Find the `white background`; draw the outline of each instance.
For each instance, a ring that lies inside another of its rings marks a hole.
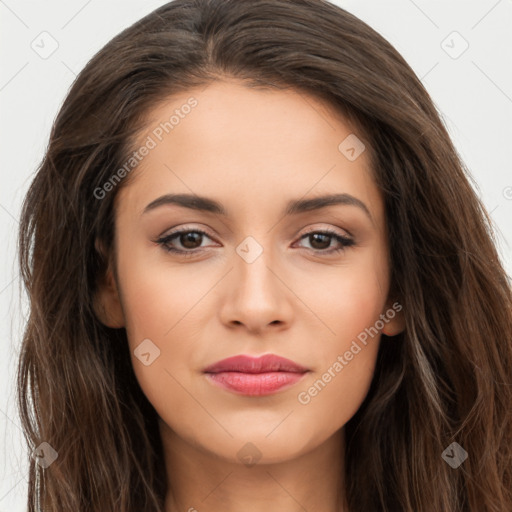
[[[27,461],[15,403],[14,380],[23,323],[19,295],[20,282],[15,260],[16,236],[21,202],[47,144],[51,125],[71,83],[90,58],[115,35],[138,19],[166,2],[162,0],[33,0],[0,0],[0,57],[1,61],[0,94],[2,151],[0,163],[0,327],[1,331],[0,392],[0,512],[20,512],[25,510]],[[391,42],[405,58],[423,82],[441,113],[456,146],[472,173],[481,196],[496,225],[500,249],[508,273],[512,274],[512,223],[512,150],[512,0],[397,0],[385,2],[374,0],[341,0],[334,2],[364,20]],[[58,42],[58,49],[44,60],[30,46],[39,44],[44,30]],[[459,53],[465,39],[470,46],[455,60],[446,51]],[[463,37],[450,35],[455,30]]]

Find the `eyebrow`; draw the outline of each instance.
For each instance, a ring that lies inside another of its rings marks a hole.
[[[364,211],[369,218],[373,221],[371,214],[366,204],[359,199],[349,194],[343,193],[341,194],[331,194],[308,199],[290,200],[287,204],[284,212],[285,216],[297,214],[315,210],[335,205],[344,205],[355,206]],[[227,212],[221,203],[207,197],[189,194],[166,194],[155,199],[144,208],[143,214],[165,205],[173,204],[198,211],[203,211],[223,216],[228,216]]]

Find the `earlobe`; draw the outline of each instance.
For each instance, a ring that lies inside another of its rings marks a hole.
[[[111,262],[109,258],[109,263],[108,268],[104,275],[99,278],[96,292],[93,301],[94,311],[98,319],[105,325],[112,328],[121,328],[125,326],[125,322],[120,300],[118,289],[113,275]],[[104,255],[105,253],[100,243],[96,240],[96,248],[100,254]]]
[[[403,306],[398,302],[394,302],[392,306],[390,306],[385,310],[384,315],[386,315],[389,320],[385,325],[382,330],[382,334],[391,337],[401,333],[405,330],[405,318]],[[392,312],[395,314],[392,316]]]

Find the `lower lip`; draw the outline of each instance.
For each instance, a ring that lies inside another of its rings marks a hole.
[[[207,373],[209,380],[216,384],[224,388],[244,395],[255,396],[267,395],[288,387],[296,383],[302,379],[307,372],[301,373],[280,371],[278,372],[272,372],[252,374],[250,373],[232,372]]]

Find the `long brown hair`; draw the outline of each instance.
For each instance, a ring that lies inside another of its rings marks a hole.
[[[130,176],[99,199],[97,192],[129,158],[149,108],[173,94],[226,77],[243,80],[249,87],[289,88],[319,97],[359,126],[370,156],[374,178],[384,196],[390,249],[392,289],[404,307],[406,327],[402,335],[382,339],[371,389],[356,415],[346,424],[346,483],[350,512],[512,511],[512,300],[510,287],[496,250],[491,221],[469,182],[467,172],[425,88],[398,52],[373,29],[346,11],[323,0],[176,0],[159,8],[112,39],[79,73],[52,127],[48,148],[24,201],[19,236],[20,270],[30,303],[30,314],[24,335],[18,374],[18,395],[21,417],[31,451],[46,441],[59,455],[46,469],[31,459],[28,503],[30,512],[42,510],[63,511],[162,511],[166,487],[156,412],[142,393],[131,366],[125,329],[108,329],[96,317],[93,305],[97,284],[113,257],[114,197]],[[455,441],[469,457],[455,470],[444,461],[441,453]],[[106,252],[98,251],[95,241],[101,241]]]

